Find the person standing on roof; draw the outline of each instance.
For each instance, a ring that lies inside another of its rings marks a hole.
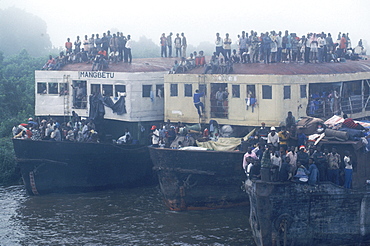
[[[186,36],[185,38],[184,33],[181,33],[182,39],[181,43],[182,45],[182,56],[185,57],[186,57],[187,41]]]
[[[161,57],[167,57],[167,39],[164,32],[163,34],[162,32],[162,36],[160,37],[161,53]]]
[[[131,36],[129,35],[127,35],[127,39],[125,47],[126,52],[125,55],[125,62],[133,63],[132,62],[132,56],[131,49],[132,43]]]
[[[176,51],[176,57],[180,56],[180,57],[182,56],[181,47],[181,38],[180,38],[178,33],[177,32],[176,37],[174,40],[174,43]]]
[[[223,54],[223,39],[221,38],[219,33],[216,33],[216,38],[215,42],[216,48],[216,54],[219,58],[220,54]]]
[[[168,57],[171,58],[172,56],[172,35],[173,35],[171,31],[170,33],[167,37],[167,41],[168,53]]]

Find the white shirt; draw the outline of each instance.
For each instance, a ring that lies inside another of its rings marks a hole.
[[[271,132],[270,132],[267,137],[267,143],[270,143],[276,147],[277,147],[277,146],[279,142],[279,138],[277,133],[276,132],[274,136],[272,136]]]
[[[345,169],[353,169],[350,159],[350,157],[348,156],[346,156],[344,157]]]
[[[223,47],[223,41],[221,37],[220,37],[218,41],[217,37],[215,41],[216,47]]]
[[[152,138],[152,142],[153,146],[155,144],[159,144],[159,133],[158,129],[155,129],[153,132]]]
[[[131,44],[132,42],[130,38],[129,40],[127,40],[125,47],[129,49],[131,49]]]
[[[317,40],[319,48],[322,48],[325,44],[326,46],[326,40],[323,38],[319,37]]]

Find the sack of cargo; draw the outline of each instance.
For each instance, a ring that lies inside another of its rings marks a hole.
[[[307,135],[311,135],[315,133],[317,133],[318,125],[324,125],[324,121],[323,120],[319,118],[309,117],[302,117],[297,123],[297,130],[300,129],[301,129],[304,134]]]
[[[347,132],[343,131],[334,130],[330,129],[326,129],[325,132],[325,139],[341,141],[347,141],[349,138],[349,134]]]

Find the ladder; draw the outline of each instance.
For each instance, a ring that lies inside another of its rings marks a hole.
[[[64,86],[63,90],[64,114],[64,122],[66,122],[70,120],[70,114],[69,97],[69,87],[70,75],[63,75],[63,86]]]

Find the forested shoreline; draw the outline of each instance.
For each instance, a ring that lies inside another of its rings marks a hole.
[[[0,185],[8,185],[20,183],[20,175],[16,165],[13,147],[11,140],[11,130],[13,126],[22,123],[27,120],[27,118],[34,115],[34,71],[41,68],[47,57],[41,57],[37,58],[30,56],[26,50],[23,50],[17,55],[6,57],[0,51],[0,120]]]

